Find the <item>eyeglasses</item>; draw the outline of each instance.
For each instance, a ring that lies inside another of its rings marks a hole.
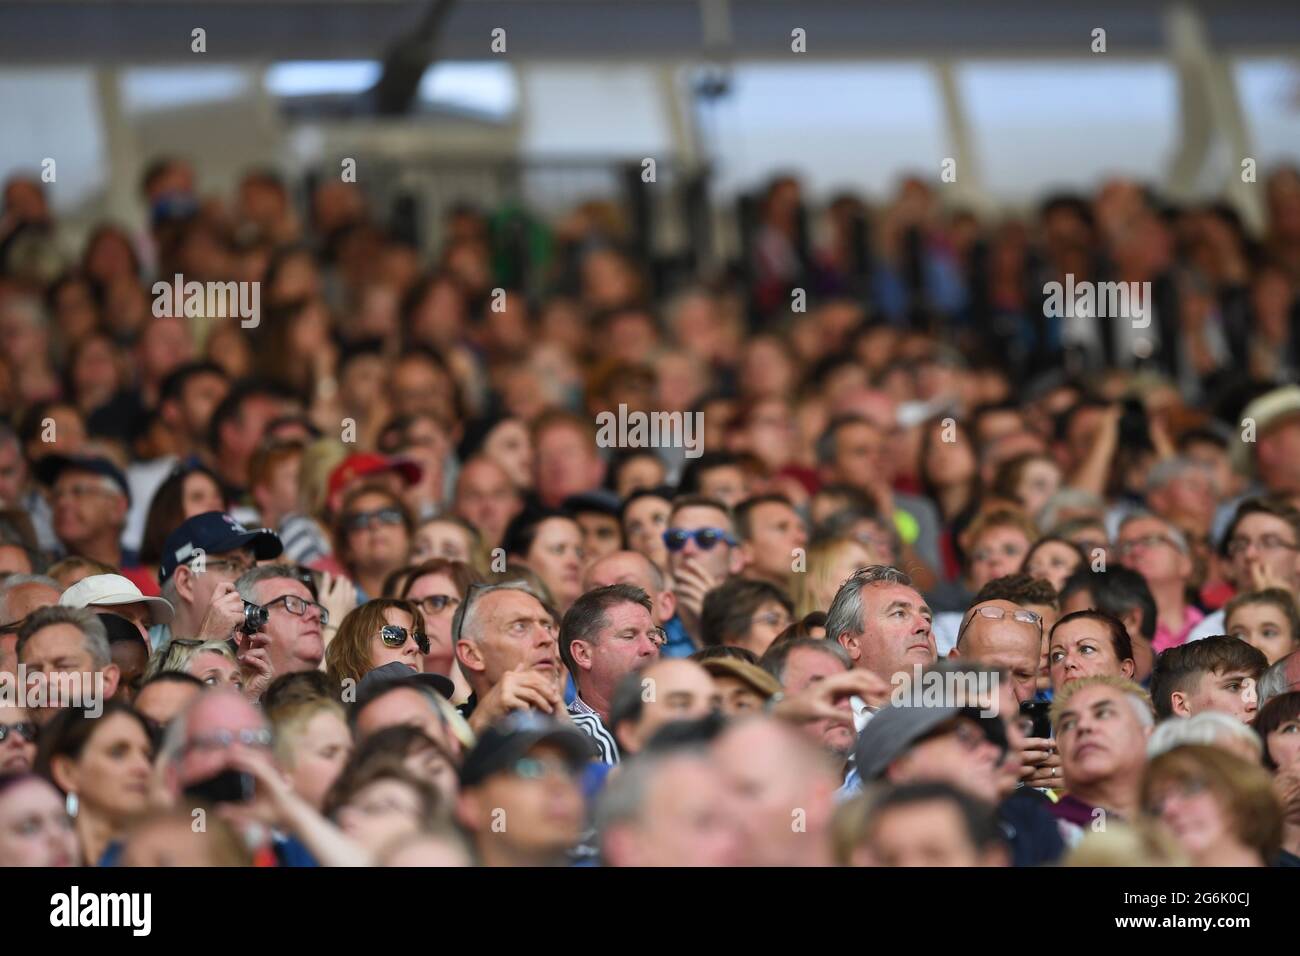
[[[791,621],[788,615],[771,612],[755,616],[752,620],[752,624],[759,624],[778,629],[783,630],[790,625]]]
[[[415,603],[427,614],[432,615],[440,614],[448,608],[452,608],[461,603],[459,598],[443,594],[432,594],[420,599]]]
[[[1186,779],[1175,783],[1161,793],[1153,794],[1147,809],[1152,816],[1161,816],[1170,797],[1176,795],[1185,799],[1197,796],[1206,790],[1206,785],[1204,781],[1197,779]]]
[[[1176,547],[1172,539],[1164,535],[1151,534],[1125,541],[1116,542],[1114,549],[1118,556],[1122,557],[1126,556],[1139,548],[1154,548],[1162,545]]]
[[[577,775],[577,768],[572,764],[554,759],[545,760],[533,757],[523,757],[516,761],[508,769],[514,776],[529,780],[540,780],[555,776],[571,779]]]
[[[420,631],[415,631],[413,635],[407,628],[395,625],[385,625],[380,629],[379,634],[385,646],[393,648],[400,648],[406,643],[408,636],[412,636],[422,654],[428,654],[430,648],[427,635]]]
[[[277,604],[283,604],[286,611],[296,616],[304,616],[309,608],[317,609],[321,626],[327,626],[329,621],[329,611],[319,603],[302,599],[294,595],[283,595],[263,605],[268,609]]]
[[[1033,625],[1037,628],[1041,637],[1042,627],[1042,617],[1035,612],[1020,607],[1010,612],[1003,608],[991,605],[986,605],[981,607],[965,621],[959,630],[958,641],[974,619],[976,615],[992,620],[1002,620],[1009,615],[1016,621]]]
[[[11,724],[6,724],[0,723],[0,742],[5,741],[11,732],[15,733],[30,743],[35,742],[38,733],[37,726],[31,722],[19,722]]]
[[[999,556],[1011,558],[1020,558],[1026,549],[1019,544],[1008,543],[998,548],[980,548],[972,552],[971,556],[974,561],[987,561]]]
[[[244,729],[237,732],[221,730],[193,737],[184,746],[185,751],[201,750],[208,751],[226,749],[236,742],[245,746],[268,750],[272,743],[272,732],[268,729]]]
[[[690,539],[694,539],[696,543],[701,549],[706,551],[711,550],[720,542],[734,547],[737,542],[731,534],[720,528],[707,527],[693,530],[678,528],[670,528],[663,533],[663,540],[666,547],[670,552],[677,552],[683,549]]]
[[[1237,557],[1249,549],[1253,543],[1261,551],[1289,550],[1294,551],[1300,549],[1295,543],[1287,541],[1277,534],[1267,534],[1258,539],[1253,539],[1242,537],[1235,537],[1228,542],[1226,549],[1228,554],[1233,557]]]
[[[922,739],[932,739],[953,734],[966,751],[973,751],[990,739],[978,728],[963,720],[958,721],[941,725]]]
[[[95,495],[105,495],[119,493],[116,489],[101,485],[90,483],[74,483],[51,489],[49,496],[52,500],[56,501],[64,497],[83,498]]]
[[[343,516],[343,526],[348,532],[352,532],[369,529],[375,522],[381,525],[391,526],[402,525],[404,521],[402,513],[399,509],[388,507],[366,512],[356,512]]]
[[[225,569],[234,572],[236,576],[241,575],[255,566],[255,561],[248,559],[241,560],[234,558],[213,558],[206,561],[205,566],[208,570]]]

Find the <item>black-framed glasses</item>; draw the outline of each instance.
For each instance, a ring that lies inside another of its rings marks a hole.
[[[343,526],[348,532],[352,532],[369,529],[375,522],[381,525],[392,526],[400,525],[404,523],[402,512],[398,508],[386,507],[366,512],[355,512],[345,515],[343,519]]]
[[[304,616],[309,608],[314,608],[318,610],[321,627],[327,626],[329,621],[329,612],[324,606],[314,601],[305,600],[295,595],[283,595],[266,603],[264,607],[268,609],[277,604],[283,604],[288,613],[298,616]]]
[[[662,535],[665,546],[671,552],[677,552],[683,549],[689,540],[694,539],[699,548],[706,551],[711,550],[720,543],[724,543],[730,546],[735,546],[737,540],[728,532],[722,528],[707,527],[693,530],[681,528],[669,528]]]
[[[406,643],[408,636],[413,638],[421,653],[429,654],[429,643],[427,635],[423,632],[417,630],[413,633],[405,627],[388,624],[380,628],[379,634],[385,646],[392,648],[400,648]]]
[[[461,599],[454,596],[442,594],[431,594],[419,599],[415,602],[427,616],[437,615],[450,608],[454,608],[461,603]]]
[[[1244,537],[1234,537],[1227,543],[1226,550],[1229,555],[1235,557],[1243,553],[1254,543],[1260,551],[1293,550],[1300,550],[1300,546],[1292,542],[1287,541],[1279,535],[1273,534],[1266,534],[1257,539],[1252,539]]]
[[[975,613],[971,614],[960,628],[958,635],[958,643],[960,643],[961,637],[973,621],[976,615],[992,620],[1002,620],[1009,616],[1016,621],[1033,625],[1037,628],[1041,638],[1042,628],[1042,617],[1035,612],[1022,608],[1017,608],[1011,611],[992,605],[986,605],[977,609]]]
[[[32,722],[22,721],[11,724],[0,723],[0,742],[5,741],[12,732],[30,743],[35,743],[38,733],[38,729],[36,724]]]

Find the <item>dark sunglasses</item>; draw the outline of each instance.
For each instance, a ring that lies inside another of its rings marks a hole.
[[[31,722],[18,722],[13,724],[6,724],[0,723],[0,742],[4,742],[12,731],[30,743],[35,743],[38,732],[37,726]]]
[[[670,528],[663,533],[663,540],[666,547],[670,552],[676,552],[682,550],[690,539],[694,538],[697,545],[703,550],[710,550],[721,542],[731,546],[736,545],[736,540],[725,530],[717,528],[701,528],[694,531],[680,528]]]
[[[411,633],[407,628],[395,625],[384,625],[380,630],[380,636],[386,647],[397,648],[403,647]],[[427,635],[421,631],[415,631],[413,637],[422,654],[428,654],[430,647]]]
[[[367,512],[355,512],[344,516],[343,523],[346,530],[352,532],[368,529],[374,523],[393,526],[404,524],[402,512],[396,508],[386,507]]]

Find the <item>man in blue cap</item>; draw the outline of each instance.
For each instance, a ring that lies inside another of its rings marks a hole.
[[[279,537],[267,528],[247,529],[227,513],[212,511],[189,518],[173,531],[164,542],[159,574],[163,595],[176,611],[171,626],[161,625],[150,629],[151,641],[157,648],[173,636],[223,640],[230,638],[232,631],[243,622],[243,603],[233,583],[257,562],[279,557],[283,549]]]

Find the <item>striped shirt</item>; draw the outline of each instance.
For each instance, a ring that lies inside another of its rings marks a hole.
[[[599,714],[585,703],[580,696],[576,696],[567,709],[574,723],[592,738],[598,749],[600,758],[603,763],[611,766],[619,763],[620,757],[617,743],[613,735],[606,728]]]

